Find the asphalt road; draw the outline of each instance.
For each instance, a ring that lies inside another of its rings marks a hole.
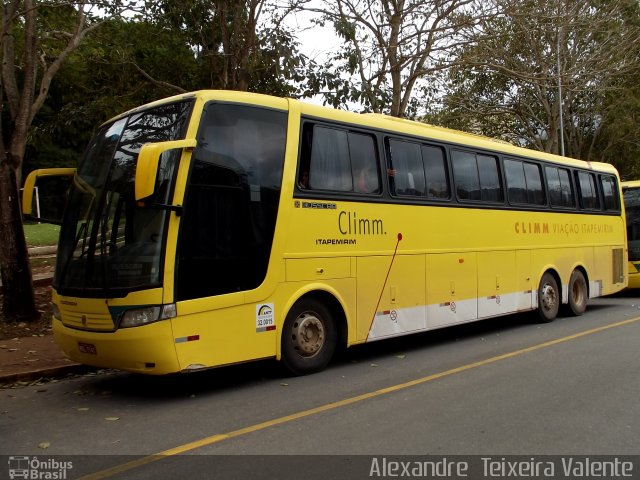
[[[371,456],[433,456],[432,468],[442,468],[446,478],[477,478],[450,470],[461,465],[447,462],[472,456],[474,463],[497,461],[497,472],[505,474],[510,455],[522,455],[527,466],[549,455],[574,456],[589,455],[640,456],[640,298],[628,295],[592,300],[585,316],[559,318],[551,324],[536,324],[534,315],[522,314],[356,347],[341,355],[325,372],[305,377],[287,377],[275,362],[261,362],[172,377],[144,377],[120,372],[73,378],[37,386],[0,391],[0,455],[63,459],[76,462],[66,478],[99,471],[95,478],[276,478],[355,478],[383,472],[381,464],[372,465]],[[640,462],[636,459],[634,477],[640,477]],[[6,473],[0,463],[0,479]],[[285,454],[299,457],[272,457]]]

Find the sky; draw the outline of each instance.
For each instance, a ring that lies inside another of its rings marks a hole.
[[[291,15],[285,19],[285,24],[293,29],[300,44],[300,51],[309,58],[319,63],[323,62],[338,46],[340,42],[331,24],[322,27],[310,22],[311,14],[307,12],[300,12]],[[323,95],[316,95],[310,98],[301,99],[302,101],[319,105],[323,105]],[[348,105],[348,110],[357,110],[358,105]]]
[[[293,29],[301,45],[301,51],[310,58],[316,60],[321,60],[340,43],[335,33],[332,25],[327,25],[323,27],[313,24],[310,19],[310,14],[305,12],[299,12],[288,17],[285,23]]]

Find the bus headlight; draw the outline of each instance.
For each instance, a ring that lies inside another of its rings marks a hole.
[[[176,309],[175,304],[167,304],[169,305],[152,306],[136,309],[129,310],[123,313],[120,319],[119,327],[124,328],[140,326],[152,323],[157,321],[175,317],[176,315]]]

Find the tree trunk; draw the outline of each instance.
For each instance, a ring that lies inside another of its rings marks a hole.
[[[87,34],[99,26],[103,20],[87,22],[84,10],[93,8],[91,3],[70,1],[60,2],[60,6],[66,6],[76,12],[75,26],[70,33],[52,35],[38,29],[38,11],[41,6],[49,8],[51,4],[40,0],[11,0],[2,4],[0,47],[2,55],[2,67],[0,71],[0,110],[3,114],[3,120],[0,124],[0,270],[3,286],[3,313],[6,320],[31,320],[39,317],[36,307],[27,246],[20,212],[19,191],[20,176],[28,133],[34,118],[46,99],[52,80],[68,57],[80,44]],[[52,58],[50,51],[42,49],[40,38],[61,39],[57,47],[50,50],[58,53]],[[20,42],[14,41],[13,32],[21,32]],[[20,52],[15,51],[16,44],[20,45]],[[20,87],[16,80],[19,76],[21,80]],[[9,111],[4,110],[6,104]]]
[[[33,285],[26,241],[23,228],[20,209],[19,194],[16,181],[16,172],[6,155],[0,162],[0,198],[4,200],[0,202],[0,266],[3,289],[3,315],[6,321],[33,321],[39,317],[39,313],[36,309]]]

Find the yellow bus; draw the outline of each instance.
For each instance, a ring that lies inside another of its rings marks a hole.
[[[627,229],[628,253],[628,288],[640,288],[640,181],[627,181],[621,183],[622,187]]]
[[[538,310],[542,321],[553,321],[563,303],[571,314],[582,315],[590,298],[614,293],[626,287],[626,235],[618,174],[611,165],[568,159],[524,149],[490,139],[380,115],[351,113],[285,99],[241,92],[200,91],[158,101],[124,113],[103,125],[90,143],[74,175],[62,223],[53,286],[53,328],[56,341],[69,358],[84,364],[150,374],[191,371],[259,359],[277,358],[295,375],[323,370],[337,348],[524,311]],[[24,211],[30,212],[30,189],[23,198]],[[34,179],[48,172],[35,171]]]

